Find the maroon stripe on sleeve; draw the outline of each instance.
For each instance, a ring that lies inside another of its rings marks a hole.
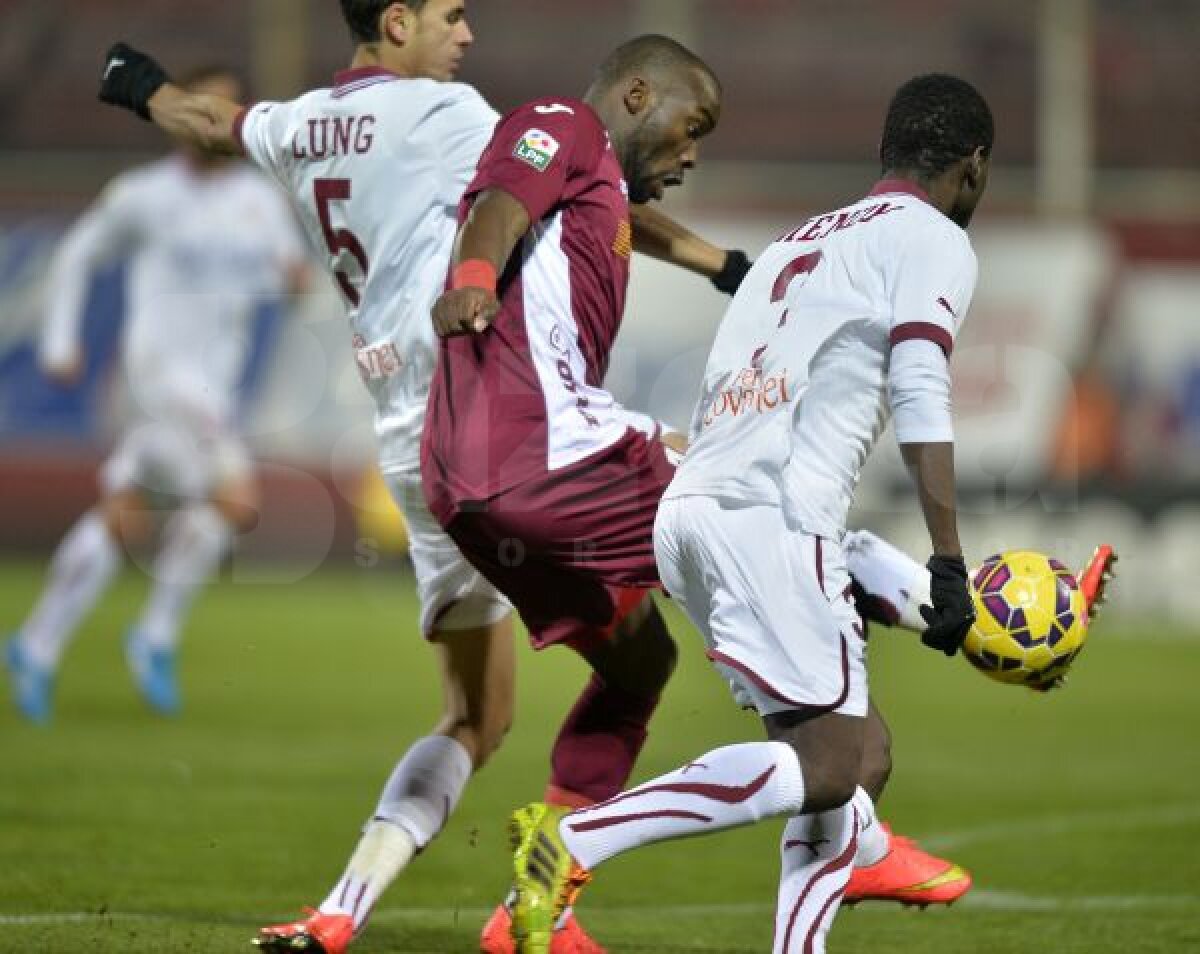
[[[952,352],[954,343],[951,334],[944,328],[934,323],[928,322],[907,322],[896,326],[891,331],[889,341],[893,347],[901,342],[911,340],[928,340],[939,346],[948,359]]]
[[[243,136],[243,128],[245,120],[251,107],[243,107],[235,118],[233,125],[233,135],[235,140],[242,155],[245,156],[247,153]]]

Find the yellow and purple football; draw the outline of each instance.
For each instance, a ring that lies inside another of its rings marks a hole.
[[[971,575],[976,620],[964,642],[963,655],[974,667],[996,681],[1043,689],[1056,685],[1080,653],[1088,635],[1088,624],[1085,601],[1075,577],[1061,562],[1035,551],[1013,550],[989,556]]]

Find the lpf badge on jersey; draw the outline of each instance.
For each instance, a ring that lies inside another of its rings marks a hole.
[[[523,134],[516,144],[512,155],[535,168],[540,172],[546,169],[560,148],[558,141],[544,131],[535,128],[531,128]]]

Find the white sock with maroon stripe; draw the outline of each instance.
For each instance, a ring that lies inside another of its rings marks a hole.
[[[860,787],[856,789],[851,803],[856,810],[858,822],[858,846],[854,866],[864,867],[876,864],[886,856],[890,847],[890,837],[877,816],[874,803],[870,795]]]
[[[854,803],[850,802],[839,808],[815,815],[798,815],[788,821],[781,840],[781,879],[777,905],[773,954],[824,954],[826,938],[852,870],[857,844],[858,821]]]
[[[701,834],[751,823],[770,816],[796,814],[802,809],[805,789],[800,763],[792,747],[774,741],[730,745],[710,752],[676,771],[650,781],[600,804],[568,814],[559,825],[565,846],[582,866],[591,869],[619,853],[653,842]]]
[[[463,746],[452,738],[436,735],[423,738],[414,743],[395,767],[382,792],[375,814],[364,830],[363,835],[342,877],[319,908],[322,913],[350,914],[357,929],[361,929],[377,899],[419,851],[439,833],[457,804],[472,772],[471,758]]]
[[[896,625],[917,632],[923,632],[926,626],[919,612],[920,605],[931,605],[929,574],[927,570],[907,554],[881,538],[865,530],[847,532],[843,541],[843,549],[847,568],[853,578],[870,596],[891,606],[898,616]]]
[[[372,820],[366,827],[345,871],[327,898],[318,908],[322,914],[343,914],[352,916],[356,932],[362,929],[377,899],[415,856],[416,846],[407,831],[386,821]]]

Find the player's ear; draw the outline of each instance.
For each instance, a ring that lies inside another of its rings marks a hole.
[[[987,157],[983,147],[978,147],[966,161],[964,172],[964,177],[969,187],[973,190],[978,190],[986,179],[986,172]]]
[[[644,112],[651,104],[652,95],[649,85],[643,78],[635,76],[628,81],[623,99],[626,108],[631,115],[637,116]]]
[[[396,46],[402,46],[407,39],[412,27],[413,13],[406,3],[392,3],[381,13],[380,26],[380,34]]]

